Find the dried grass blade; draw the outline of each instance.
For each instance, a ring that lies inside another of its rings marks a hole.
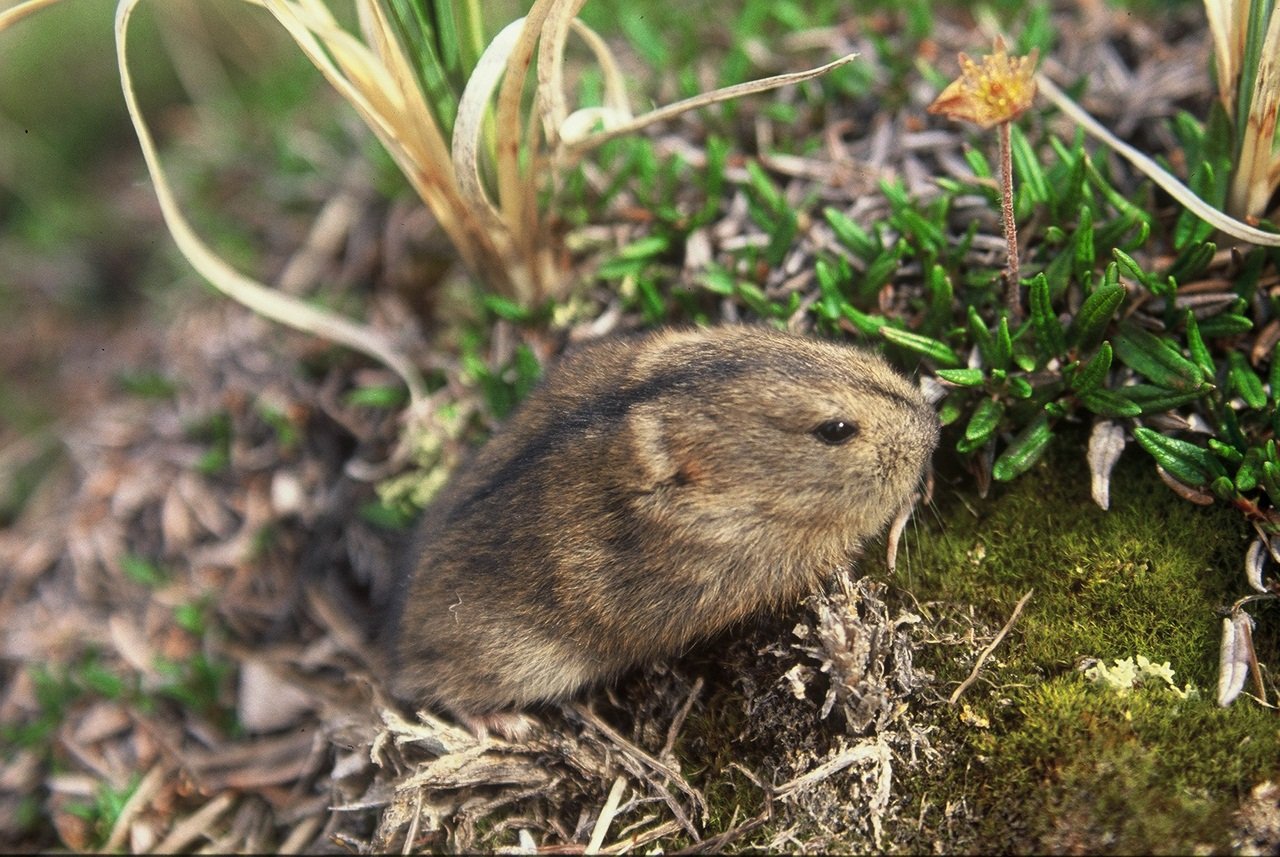
[[[883,741],[878,740],[873,743],[864,743],[841,751],[813,769],[777,787],[773,792],[776,797],[785,799],[808,788],[857,763],[867,760],[873,760],[882,765],[890,764],[890,753]]]
[[[956,689],[949,699],[949,704],[954,705],[965,691],[976,681],[985,662],[1012,628],[1026,604],[1035,592],[1032,588],[1020,598],[1006,623],[987,647],[980,653],[970,674]]]
[[[184,819],[152,850],[156,853],[171,854],[185,850],[201,836],[208,836],[212,839],[209,830],[213,825],[235,802],[237,796],[232,792],[221,792],[192,815]]]
[[[1241,240],[1267,246],[1280,246],[1280,234],[1264,232],[1235,219],[1212,207],[1152,159],[1122,141],[1067,96],[1042,72],[1036,76],[1039,89],[1060,109],[1089,133],[1099,139],[1132,164],[1194,214],[1223,232]]]
[[[485,49],[467,82],[459,102],[453,130],[452,147],[452,161],[460,192],[466,203],[486,222],[486,228],[493,230],[504,229],[498,209],[484,188],[480,168],[480,156],[484,122],[490,99],[506,69],[526,24],[526,19],[520,18],[510,23],[499,32]],[[512,129],[500,128],[498,136],[502,141],[518,139],[507,135]]]
[[[383,59],[338,26],[325,6],[317,0],[261,0],[317,69],[375,133],[471,269],[484,272],[494,282],[503,282],[499,260],[505,256],[496,250],[491,236],[458,190],[448,146],[407,67],[407,59],[389,31],[380,48]],[[400,66],[398,71],[386,67],[387,62]]]
[[[147,806],[160,790],[170,773],[161,765],[156,765],[147,774],[135,789],[118,814],[115,824],[102,850],[109,853],[119,851],[124,844],[130,828],[136,816]]]
[[[521,180],[520,160],[520,143],[525,125],[521,105],[526,77],[533,60],[534,51],[548,15],[557,8],[569,5],[576,0],[535,0],[525,18],[525,25],[520,31],[510,56],[499,88],[495,116],[498,145],[496,163],[498,202],[505,222],[515,241],[519,258],[530,259],[536,232],[536,221],[527,220],[531,204],[536,198],[536,187],[533,183]]]
[[[126,106],[138,137],[165,221],[181,252],[199,273],[223,293],[265,317],[345,346],[376,359],[394,370],[404,381],[415,404],[425,397],[425,387],[415,367],[377,330],[315,307],[274,290],[235,270],[215,254],[196,234],[184,215],[169,184],[149,129],[142,114],[129,70],[127,51],[128,23],[140,0],[119,0],[115,23],[118,63]]]
[[[1247,217],[1262,217],[1276,185],[1280,160],[1274,149],[1278,113],[1280,113],[1280,13],[1273,9],[1264,40],[1239,154],[1228,198],[1228,209]]]
[[[401,112],[391,118],[396,126],[396,140],[410,153],[419,169],[430,170],[433,165],[441,165],[450,163],[449,150],[440,129],[433,120],[433,114],[419,85],[417,77],[380,2],[363,2],[361,7],[366,37],[372,44],[378,57],[392,79],[399,98]],[[453,183],[450,176],[445,184]],[[438,168],[434,172],[446,173]]]
[[[1263,581],[1263,572],[1267,550],[1261,537],[1252,542],[1246,553],[1245,564],[1246,581],[1256,591],[1262,593],[1269,592]]]
[[[542,29],[537,71],[538,83],[538,96],[541,102],[545,136],[550,145],[556,146],[558,129],[568,115],[567,98],[564,86],[563,64],[565,47],[569,29],[586,0],[567,0],[556,5],[549,13]]]
[[[1095,503],[1104,510],[1109,509],[1109,487],[1111,473],[1123,452],[1125,445],[1125,435],[1123,427],[1114,421],[1104,420],[1094,425],[1089,438],[1086,456],[1091,475],[1091,496]]]
[[[1205,8],[1214,46],[1214,55],[1220,99],[1229,117],[1233,116],[1236,108],[1235,100],[1247,26],[1249,0],[1205,0]]]
[[[1217,704],[1221,707],[1228,707],[1241,692],[1250,670],[1250,662],[1252,658],[1251,633],[1252,620],[1247,613],[1241,610],[1232,617],[1222,619],[1223,629],[1220,652]]]
[[[0,12],[0,33],[6,29],[21,20],[54,4],[60,0],[27,0],[11,8]]]
[[[617,775],[604,805],[598,817],[589,841],[585,849],[584,854],[599,854],[605,837],[616,813],[626,785],[626,778],[622,775]]]
[[[314,841],[327,820],[326,815],[318,814],[306,819],[292,829],[279,847],[277,853],[282,854],[301,854],[315,850]]]
[[[599,107],[580,108],[567,115],[547,133],[553,147],[559,147],[560,139],[579,139],[588,134],[598,121],[607,129],[634,118],[626,92],[625,80],[614,56],[607,44],[597,33],[575,18],[572,22],[573,29],[594,53],[604,84],[603,105]]]
[[[819,77],[850,62],[859,55],[854,52],[824,65],[804,71],[783,74],[730,86],[697,95],[654,110],[611,128],[600,131],[572,141],[566,140],[566,145],[570,151],[578,153],[589,150],[617,137],[634,132],[650,125],[667,120],[686,112],[720,102],[793,84]]]

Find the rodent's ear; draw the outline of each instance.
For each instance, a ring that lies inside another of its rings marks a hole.
[[[646,405],[640,405],[631,409],[626,422],[626,439],[630,444],[642,485],[638,486],[643,490],[653,490],[661,486],[682,485],[695,480],[700,472],[697,464],[688,460],[691,456],[690,450],[683,448],[671,430],[670,417],[657,407]]]

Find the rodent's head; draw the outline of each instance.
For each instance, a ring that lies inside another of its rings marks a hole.
[[[667,347],[644,352],[651,364],[636,366],[637,377],[666,377],[666,389],[630,408],[626,431],[655,496],[678,524],[703,537],[710,532],[727,540],[769,538],[777,527],[816,537],[845,539],[852,545],[877,532],[912,500],[938,440],[938,417],[914,386],[873,352],[757,328],[722,328],[669,334]]]

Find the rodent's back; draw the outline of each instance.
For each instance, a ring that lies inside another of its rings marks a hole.
[[[909,501],[936,441],[937,421],[914,387],[870,352],[756,328],[672,331],[593,345],[565,358],[470,463],[460,469],[423,520],[394,638],[399,692],[445,705],[460,713],[480,713],[569,695],[580,686],[673,652],[758,610],[800,598],[849,557]],[[854,428],[837,441],[840,431],[821,431],[838,422]]]

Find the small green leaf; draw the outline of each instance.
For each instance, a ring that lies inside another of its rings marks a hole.
[[[1213,379],[1215,372],[1215,364],[1202,337],[1197,321],[1192,311],[1188,310],[1186,314],[1186,329],[1188,348],[1192,359],[1198,366],[1207,378]]]
[[[533,310],[505,297],[493,294],[484,294],[482,298],[483,304],[488,311],[500,318],[517,323],[526,323],[534,316]]]
[[[1016,376],[1008,379],[1007,387],[1008,391],[1013,397],[1025,399],[1030,397],[1034,394],[1034,389],[1030,383],[1024,377]]]
[[[1068,332],[1068,339],[1082,351],[1087,351],[1097,346],[1103,339],[1112,317],[1126,295],[1126,289],[1121,285],[1107,285],[1103,284],[1086,298],[1071,325]],[[1108,271],[1113,269],[1109,266]]]
[[[1004,405],[999,399],[985,398],[980,400],[971,417],[966,427],[963,442],[963,447],[957,447],[962,452],[969,452],[985,444],[994,434],[1004,413]]]
[[[983,370],[976,368],[963,368],[961,369],[941,369],[936,372],[937,376],[950,383],[967,387],[978,387],[985,383],[986,379]]]
[[[1024,133],[1016,123],[1010,123],[1011,151],[1015,169],[1014,174],[1029,193],[1032,200],[1038,205],[1048,202],[1051,198],[1051,190],[1039,159]]]
[[[1226,476],[1218,476],[1211,481],[1210,487],[1211,492],[1221,500],[1229,502],[1235,498],[1237,494],[1235,487],[1231,479]]]
[[[1271,373],[1267,380],[1271,387],[1271,398],[1272,402],[1280,402],[1280,343],[1276,343],[1274,348],[1271,349]]]
[[[1250,448],[1246,454],[1238,470],[1234,479],[1237,490],[1243,493],[1251,492],[1258,487],[1262,472],[1262,457],[1260,451],[1256,448]]]
[[[819,314],[828,321],[833,322],[838,321],[841,316],[841,307],[844,302],[839,286],[841,279],[840,274],[832,263],[825,259],[818,259],[815,268],[821,296],[815,307]]]
[[[1272,503],[1280,506],[1280,466],[1270,461],[1263,461],[1262,466],[1261,483]]]
[[[1140,206],[1131,201],[1123,194],[1114,188],[1101,174],[1093,163],[1092,159],[1086,156],[1086,171],[1091,184],[1099,190],[1107,200],[1122,216],[1119,220],[1127,220],[1132,224],[1136,223],[1149,230],[1151,223],[1152,216]],[[1127,232],[1131,226],[1126,224],[1122,231]],[[1103,246],[1112,242],[1108,240]]]
[[[1205,392],[1201,390],[1179,391],[1148,384],[1136,384],[1119,388],[1116,392],[1120,395],[1139,405],[1142,414],[1162,413],[1171,409],[1196,401],[1204,396]]]
[[[1267,397],[1261,380],[1248,363],[1244,354],[1234,350],[1228,354],[1229,367],[1228,374],[1228,386],[1236,391],[1249,407],[1260,410],[1266,407]]]
[[[748,186],[771,215],[778,216],[791,211],[790,207],[783,192],[773,182],[759,162],[754,160],[750,160],[745,164],[748,175]]]
[[[1087,205],[1081,205],[1079,213],[1079,224],[1073,238],[1072,254],[1073,272],[1077,279],[1082,280],[1093,271],[1096,263],[1095,239],[1093,225],[1092,208]]]
[[[1280,341],[1273,348],[1269,377],[1270,391],[1271,398],[1273,402],[1280,402]]]
[[[863,276],[860,291],[875,291],[888,282],[891,277],[899,268],[902,258],[909,252],[910,248],[905,239],[899,239],[892,248],[883,249],[877,258],[871,262]]]
[[[1253,327],[1253,322],[1248,318],[1237,313],[1222,313],[1203,320],[1200,324],[1200,330],[1205,338],[1216,338],[1237,335],[1249,332]]]
[[[181,627],[194,635],[202,636],[206,627],[205,610],[202,604],[189,602],[175,606],[173,612],[175,622]]]
[[[413,515],[405,509],[378,501],[370,501],[359,507],[359,515],[363,520],[376,526],[391,530],[404,530],[413,522]]]
[[[119,372],[114,379],[127,393],[145,398],[163,399],[172,397],[178,390],[177,385],[165,375],[158,371],[148,370]]]
[[[1138,416],[1142,413],[1142,408],[1135,402],[1109,390],[1100,388],[1078,394],[1082,404],[1092,412],[1102,416],[1122,418],[1130,418]]]
[[[1042,456],[1052,436],[1047,413],[1041,413],[1038,417],[1024,428],[1013,440],[1008,447],[998,458],[994,464],[992,474],[997,481],[1010,481],[1030,469]]]
[[[993,178],[993,172],[990,164],[981,151],[975,148],[969,147],[965,147],[964,152],[964,156],[969,166],[974,173],[976,178],[981,179]]]
[[[1133,258],[1118,248],[1113,248],[1113,255],[1122,272],[1145,287],[1153,293],[1157,293],[1161,288],[1154,276],[1147,274]]]
[[[849,304],[845,304],[841,308],[843,316],[852,323],[859,332],[867,337],[876,336],[886,325],[886,320],[883,316],[864,313]]]
[[[1170,341],[1157,336],[1149,331],[1132,325],[1125,325],[1113,341],[1116,354],[1126,365],[1145,376],[1156,384],[1177,390],[1201,389],[1205,387],[1203,374],[1198,366],[1185,358]]]
[[[999,369],[1008,369],[1013,355],[1013,346],[1007,316],[1001,316],[999,320],[995,335],[993,340],[992,367]]]
[[[948,396],[941,404],[938,410],[938,417],[940,425],[945,426],[952,424],[962,415],[963,411],[959,397],[955,396]]]
[[[938,340],[908,331],[897,329],[886,325],[879,329],[879,334],[889,341],[908,349],[934,361],[945,368],[955,368],[960,366],[961,360],[949,346]]]
[[[1055,357],[1064,353],[1066,347],[1064,330],[1052,306],[1049,283],[1045,273],[1040,273],[1033,279],[1029,289],[1031,319],[1036,339],[1036,348],[1045,359]]]
[[[1198,242],[1185,247],[1168,271],[1168,275],[1180,282],[1189,282],[1199,277],[1207,270],[1217,250],[1217,245],[1212,242]]]
[[[929,330],[938,330],[947,326],[952,316],[952,306],[954,295],[952,283],[945,270],[941,265],[934,264],[930,269],[926,283],[929,296],[929,306],[924,325]]]
[[[1138,427],[1134,429],[1134,437],[1146,451],[1153,456],[1163,469],[1176,479],[1188,485],[1201,486],[1207,483],[1213,470],[1208,453],[1200,447],[1186,441],[1166,436],[1146,427]]]
[[[838,240],[843,244],[856,256],[864,260],[869,259],[878,253],[881,248],[864,229],[837,209],[828,207],[824,209],[824,217],[835,233]]]
[[[1089,393],[1101,387],[1111,366],[1112,360],[1112,348],[1109,342],[1104,341],[1095,355],[1083,366],[1077,369],[1069,383],[1072,389],[1079,393]]]
[[[708,269],[702,277],[702,285],[709,291],[722,296],[732,296],[735,291],[735,280],[731,273],[722,267],[715,266]]]
[[[1102,285],[1108,287],[1113,287],[1121,285],[1119,279],[1118,266],[1114,261],[1107,264],[1104,273],[1103,281]]]
[[[406,390],[401,386],[382,385],[361,387],[348,391],[344,397],[346,404],[354,407],[397,408],[404,404],[407,398]]]
[[[1216,455],[1220,458],[1230,463],[1239,464],[1244,461],[1244,456],[1242,452],[1229,444],[1223,443],[1211,437],[1207,442],[1208,448]]]
[[[153,563],[139,556],[132,554],[126,554],[120,558],[120,565],[125,575],[136,582],[148,587],[155,588],[166,582],[166,576],[162,570]]]
[[[977,346],[984,363],[991,366],[994,349],[994,342],[991,334],[985,323],[974,306],[970,304],[967,309],[969,330],[972,339]]]

